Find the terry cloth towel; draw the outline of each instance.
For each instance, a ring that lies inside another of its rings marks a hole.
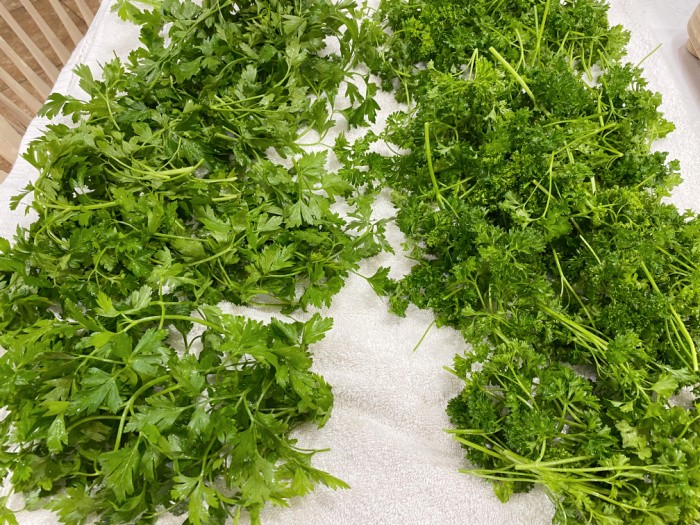
[[[461,390],[460,382],[442,368],[451,364],[454,355],[468,348],[459,333],[449,328],[431,328],[417,351],[412,350],[433,320],[431,313],[411,308],[405,319],[388,314],[386,304],[361,277],[351,276],[331,307],[320,313],[333,317],[335,324],[325,340],[314,346],[315,368],[334,387],[335,401],[332,418],[323,429],[303,428],[296,432],[301,447],[331,450],[315,456],[314,465],[348,482],[352,489],[335,492],[321,487],[310,495],[293,501],[288,508],[268,507],[263,514],[263,523],[283,525],[453,524],[468,525],[545,525],[552,522],[553,507],[543,490],[514,495],[506,505],[497,500],[488,482],[457,472],[468,467],[461,449],[443,430],[450,426],[444,411],[447,401]],[[677,131],[656,146],[681,160],[684,181],[672,198],[679,207],[700,211],[700,75],[683,71],[684,61],[685,23],[677,23],[669,34],[663,16],[681,16],[689,0],[613,0],[610,14],[612,23],[621,23],[633,32],[628,57],[635,64],[648,54],[662,38],[671,44],[644,61],[649,87],[664,94],[664,113],[677,125]],[[77,81],[71,70],[78,63],[87,63],[96,74],[100,66],[115,55],[124,56],[138,44],[138,30],[110,13],[111,1],[105,0],[87,34],[57,81],[55,91],[81,96]],[[0,236],[10,238],[18,224],[27,225],[34,219],[21,209],[11,213],[8,200],[37,175],[27,162],[19,159],[5,183],[0,186]],[[379,266],[391,266],[391,277],[403,275],[411,266],[400,249],[402,236],[395,227],[389,233],[397,255],[383,254],[363,263],[359,273],[371,276]],[[19,520],[22,525],[57,523],[48,510],[20,514]],[[390,96],[382,95],[379,125],[398,107]],[[47,121],[37,117],[24,137],[23,147],[40,134]],[[273,313],[249,308],[228,309],[264,321]],[[394,215],[387,195],[376,204],[376,217]],[[185,517],[162,516],[159,524],[172,525],[181,523]]]

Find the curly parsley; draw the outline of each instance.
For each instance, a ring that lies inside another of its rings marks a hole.
[[[697,344],[700,339],[699,271],[700,219],[691,213],[680,213],[662,200],[679,180],[678,164],[650,151],[651,143],[674,128],[658,111],[660,96],[648,90],[640,68],[621,62],[627,35],[620,27],[608,27],[605,3],[592,0],[492,1],[383,0],[378,17],[389,26],[384,62],[377,66],[386,88],[398,84],[397,98],[410,102],[411,111],[394,114],[381,138],[409,153],[385,159],[368,151],[374,136],[355,146],[346,169],[368,172],[394,189],[399,224],[417,263],[408,276],[397,282],[386,279],[386,271],[374,277],[375,289],[388,293],[392,310],[402,315],[409,303],[434,310],[438,325],[456,326],[473,346],[473,351],[455,358],[453,373],[464,381],[464,391],[447,406],[454,433],[475,468],[465,471],[492,481],[501,500],[540,484],[556,505],[555,523],[644,524],[695,523],[700,516],[700,416],[695,389],[700,380]]]

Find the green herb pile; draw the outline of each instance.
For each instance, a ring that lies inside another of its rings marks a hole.
[[[679,180],[678,164],[650,151],[650,144],[673,129],[658,111],[660,97],[647,89],[640,68],[621,62],[628,36],[619,27],[609,28],[605,4],[592,0],[501,1],[385,0],[378,15],[390,28],[382,71],[385,89],[396,85],[399,100],[410,102],[411,111],[393,114],[381,139],[410,151],[405,156],[383,157],[367,149],[374,135],[355,145],[345,157],[349,170],[367,171],[394,188],[400,226],[417,263],[409,275],[396,283],[386,279],[386,269],[375,276],[375,287],[389,293],[392,309],[402,315],[409,303],[434,310],[438,324],[459,328],[474,351],[456,357],[453,372],[464,381],[464,391],[447,406],[455,434],[476,469],[466,471],[492,481],[501,500],[540,484],[556,504],[555,522],[611,524],[692,524],[700,517],[700,416],[693,387],[700,382],[697,345],[700,337],[700,220],[661,201]],[[349,150],[341,141],[338,152]]]
[[[42,110],[44,115],[70,117],[72,125],[52,124],[24,155],[40,174],[26,190],[38,219],[28,228],[18,230],[13,243],[0,239],[0,399],[7,413],[0,424],[0,473],[8,475],[14,491],[25,494],[28,508],[49,507],[68,524],[84,524],[92,515],[102,523],[151,523],[164,512],[188,513],[188,524],[221,523],[247,509],[255,523],[265,503],[283,504],[321,483],[336,489],[347,485],[310,465],[313,452],[299,449],[289,433],[303,422],[323,425],[331,413],[332,395],[329,385],[311,370],[310,346],[322,338],[333,322],[314,314],[306,323],[274,321],[266,325],[223,313],[215,306],[223,300],[242,305],[272,305],[285,313],[328,304],[360,259],[379,251],[383,225],[372,223],[367,212],[372,198],[326,168],[327,153],[303,153],[303,145],[319,141],[334,124],[334,102],[342,84],[353,77],[359,56],[376,54],[372,25],[358,25],[361,13],[354,3],[206,0],[199,6],[189,0],[164,0],[145,12],[126,1],[116,3],[121,15],[141,25],[141,45],[124,63],[117,59],[105,64],[99,81],[85,65],[77,68],[84,100],[54,93]],[[375,107],[358,92],[344,113],[357,126],[374,117]],[[341,54],[319,55],[329,37],[339,40]],[[347,220],[330,208],[336,199],[349,198]],[[273,163],[271,153],[287,158],[292,168]],[[4,508],[0,520],[17,523],[11,512]],[[13,200],[18,207],[26,194]]]
[[[324,424],[331,412],[330,386],[311,370],[310,348],[333,324],[315,313],[305,321],[260,323],[222,312],[217,303],[273,306],[285,314],[328,305],[360,260],[388,247],[382,235],[386,222],[371,220],[372,198],[381,186],[393,187],[400,225],[417,265],[398,283],[383,268],[368,282],[402,315],[410,303],[434,310],[437,324],[458,327],[474,350],[456,357],[452,372],[464,381],[464,391],[447,406],[455,434],[475,468],[465,471],[493,481],[501,500],[540,484],[556,504],[555,522],[659,525],[700,520],[700,415],[693,390],[700,380],[697,344],[700,339],[700,220],[663,202],[679,180],[679,166],[649,148],[674,128],[658,111],[660,97],[647,89],[640,68],[622,62],[628,34],[608,24],[605,4],[595,0],[385,0],[371,22],[353,2],[302,1],[162,0],[143,12],[127,0],[115,3],[121,15],[140,25],[142,47],[105,65],[99,81],[85,65],[77,69],[85,99],[52,94],[42,113],[72,119],[72,125],[53,124],[25,155],[40,175],[12,204],[18,207],[29,193],[37,220],[9,241],[0,240],[0,401],[7,414],[1,422],[0,471],[31,508],[49,507],[66,523],[153,523],[163,512],[186,513],[190,524],[223,523],[247,510],[255,523],[265,503],[284,504],[321,483],[336,489],[347,485],[310,465],[314,452],[299,449],[289,433],[302,423]],[[393,114],[382,134],[367,132],[352,145],[341,133],[332,151],[343,167],[336,173],[327,170],[328,152],[312,153],[340,118],[353,127],[375,122],[377,89],[365,67],[411,109]],[[379,139],[409,153],[384,157],[370,147]],[[320,53],[332,39],[339,43],[339,54]],[[2,509],[0,520],[17,523],[11,511]],[[351,104],[338,110],[341,93]]]

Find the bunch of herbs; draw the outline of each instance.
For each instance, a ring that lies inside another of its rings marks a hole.
[[[456,357],[452,372],[464,381],[464,390],[447,406],[455,438],[464,445],[475,468],[466,471],[492,481],[501,500],[540,484],[556,504],[555,523],[646,524],[695,523],[700,516],[700,415],[694,388],[700,379],[696,342],[700,340],[699,266],[700,222],[692,213],[680,213],[664,200],[679,180],[679,165],[649,147],[674,128],[659,112],[660,96],[648,90],[640,68],[621,61],[628,35],[619,27],[608,27],[605,4],[594,0],[476,1],[384,0],[376,20],[389,26],[383,61],[377,68],[386,88],[398,86],[397,97],[412,109],[392,115],[385,131],[349,148],[341,140],[336,148],[356,176],[374,177],[393,188],[398,222],[417,265],[399,282],[389,280],[385,269],[372,278],[376,289],[388,293],[392,310],[402,315],[409,304],[434,310],[437,324],[460,329],[474,350]],[[370,144],[379,138],[409,153],[386,158],[371,151]]]
[[[115,3],[120,14],[141,26],[141,45],[123,61],[116,58],[103,66],[100,79],[84,64],[75,70],[85,97],[52,94],[41,113],[48,117],[62,116],[65,123],[52,123],[24,156],[40,173],[12,205],[27,203],[38,218],[27,229],[19,228],[12,243],[0,239],[0,384],[0,405],[4,407],[0,467],[15,491],[26,495],[28,509],[49,506],[64,523],[153,523],[163,512],[184,513],[192,525],[237,521],[244,508],[256,523],[265,503],[284,504],[321,483],[335,489],[346,484],[310,465],[313,452],[300,449],[289,433],[303,423],[323,425],[331,413],[332,395],[329,385],[311,370],[310,346],[321,339],[333,323],[314,314],[306,323],[273,321],[267,325],[222,313],[216,305],[224,300],[239,305],[268,305],[287,313],[328,304],[360,259],[382,248],[381,227],[366,214],[371,197],[326,168],[327,153],[305,153],[304,145],[316,143],[335,125],[335,100],[341,86],[354,77],[359,56],[377,53],[366,33],[376,26],[358,24],[363,9],[350,1],[332,3],[318,0],[247,2],[228,0],[162,0],[144,10],[126,0]],[[373,116],[373,106],[358,92],[346,112],[358,126]],[[345,219],[331,207],[336,199],[352,199]],[[338,41],[341,53],[321,55],[329,39]],[[16,524],[13,513],[4,508],[1,520]]]

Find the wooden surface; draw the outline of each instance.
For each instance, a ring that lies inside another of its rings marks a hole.
[[[700,58],[700,3],[699,3],[688,23],[688,32],[689,38],[687,44],[688,50],[696,57]]]
[[[30,121],[48,94],[62,68],[75,46],[87,29],[89,22],[99,6],[101,0],[0,0],[0,182],[4,179],[14,160],[19,143]]]

